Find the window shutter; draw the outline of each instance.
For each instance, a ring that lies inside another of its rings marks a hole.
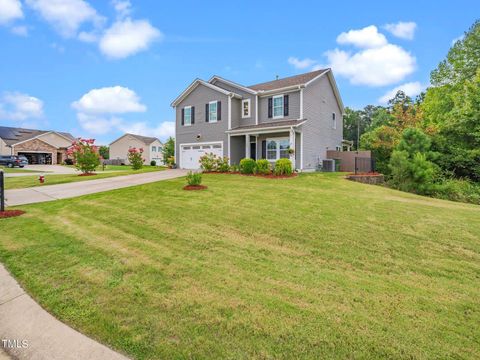
[[[184,123],[184,116],[185,116],[184,112],[184,108],[182,108],[181,111],[181,124],[183,127]]]
[[[288,116],[289,114],[289,95],[284,95],[284,116]]]
[[[217,104],[217,121],[220,121],[221,119],[221,101],[218,101]]]
[[[268,100],[268,118],[272,118],[273,106],[273,101],[272,97],[269,97]]]
[[[208,122],[209,122],[209,104],[207,104],[209,103],[205,104],[205,121]]]
[[[191,124],[194,124],[195,122],[195,108],[193,105],[191,108]]]
[[[263,140],[262,143],[262,159],[266,159],[266,140]]]

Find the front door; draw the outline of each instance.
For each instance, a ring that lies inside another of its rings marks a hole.
[[[250,155],[251,159],[256,160],[256,142],[251,142],[250,145]]]

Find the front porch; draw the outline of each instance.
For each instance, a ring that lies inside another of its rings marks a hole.
[[[240,160],[244,158],[251,158],[255,160],[262,159],[268,159],[273,165],[279,158],[290,158],[295,169],[302,170],[302,137],[301,130],[292,127],[289,129],[272,129],[268,131],[261,131],[254,129],[241,133],[235,133],[233,132],[229,134],[229,156],[231,164],[239,164]]]

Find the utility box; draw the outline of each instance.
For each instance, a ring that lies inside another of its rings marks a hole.
[[[335,172],[335,160],[331,159],[327,159],[322,161],[322,171],[327,172]]]

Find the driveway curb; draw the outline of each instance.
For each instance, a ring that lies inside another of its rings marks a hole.
[[[26,293],[9,273],[1,263],[0,265],[0,359],[2,359],[2,350],[6,351],[9,355],[16,359],[43,360],[82,360],[86,359],[93,360],[127,360],[128,358],[93,340],[73,329],[56,319],[39,305]]]

